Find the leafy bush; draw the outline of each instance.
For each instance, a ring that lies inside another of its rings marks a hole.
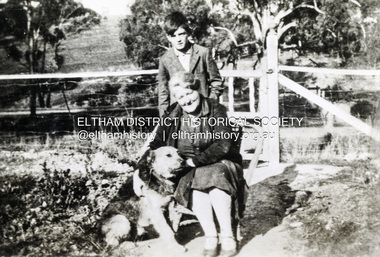
[[[39,190],[42,194],[43,205],[47,205],[56,210],[58,208],[64,209],[73,208],[84,202],[85,199],[89,191],[86,187],[86,177],[74,177],[70,175],[70,170],[56,170],[52,171],[46,167],[46,162],[43,165],[43,176],[37,180],[37,186],[36,190]]]
[[[42,176],[36,177],[28,174],[22,177],[14,176],[5,176],[0,178],[0,196],[2,200],[0,204],[0,231],[1,235],[0,244],[0,252],[4,255],[92,255],[104,253],[107,249],[104,243],[98,238],[97,229],[98,222],[104,209],[130,174],[113,172],[103,173],[94,172],[83,175],[71,174],[70,170],[51,170],[44,163]]]
[[[366,119],[370,117],[374,116],[375,108],[373,104],[366,100],[362,100],[357,102],[351,107],[351,115],[358,116],[359,118]]]

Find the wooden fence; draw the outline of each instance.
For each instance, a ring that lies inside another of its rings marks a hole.
[[[349,75],[364,76],[380,76],[380,71],[362,70],[345,70],[303,67],[281,66],[278,65],[278,38],[274,28],[271,28],[267,37],[267,56],[263,61],[263,66],[261,70],[255,71],[234,71],[221,70],[221,74],[225,79],[228,93],[221,98],[221,102],[227,105],[230,116],[246,118],[251,119],[257,117],[275,117],[279,118],[279,84],[291,90],[338,117],[363,133],[380,142],[380,133],[367,124],[349,114],[325,99],[279,73],[281,71],[290,71]],[[156,75],[158,70],[148,70],[140,71],[108,72],[95,72],[60,74],[17,75],[1,75],[0,80],[27,80],[50,79],[61,79],[63,80],[81,78],[98,78],[147,75]],[[280,160],[279,131],[279,124],[268,124],[262,125],[261,130],[274,135],[273,137],[264,140],[263,151],[260,159],[267,161],[270,165],[274,166],[278,165]],[[243,78],[248,79],[248,89],[249,109],[245,111],[235,110],[235,82],[237,78]],[[5,112],[1,112],[0,115],[13,115],[16,113]],[[260,80],[259,87],[255,87],[255,80]],[[55,110],[61,113],[64,110]],[[73,112],[82,110],[70,110]],[[54,110],[49,110],[51,114]]]
[[[226,106],[230,117],[238,119],[251,119],[264,116],[267,111],[266,103],[268,102],[267,97],[267,86],[261,81],[262,71],[221,70],[220,72],[226,89],[219,101]],[[65,84],[69,81],[78,79],[82,80],[89,79],[104,79],[120,77],[128,77],[148,75],[156,76],[159,70],[140,70],[136,71],[110,72],[88,72],[64,74],[36,74],[14,75],[0,75],[0,81],[9,81],[23,87],[33,87],[33,85],[44,85],[43,81],[51,80]],[[67,114],[77,115],[91,111],[87,108],[78,108],[78,106],[69,106],[66,100],[66,108],[36,108],[34,115]],[[126,107],[122,106],[116,107],[111,106],[105,107],[101,106],[90,110],[93,111],[98,109],[103,113],[115,111],[138,111],[144,109],[157,109],[157,106]],[[244,140],[244,149],[242,149],[243,159],[250,160],[253,155],[253,150],[256,142],[246,142],[250,140]],[[31,110],[1,110],[0,117],[9,116],[30,116]],[[269,156],[268,151],[270,144],[265,143],[265,148],[259,156],[262,161],[269,161]],[[238,79],[242,79],[247,82],[247,87],[243,89],[237,89]],[[243,95],[248,101],[242,103],[238,98],[242,95],[247,93],[249,95]],[[260,141],[257,134],[251,141]],[[253,131],[246,131],[248,135]],[[91,86],[91,83],[84,85],[85,86]],[[241,105],[245,105],[242,111]],[[62,89],[65,98],[65,93]]]

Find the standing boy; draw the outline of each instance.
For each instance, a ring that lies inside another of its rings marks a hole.
[[[165,18],[164,27],[167,37],[172,46],[160,59],[159,65],[158,84],[158,93],[159,111],[161,116],[169,105],[173,104],[177,100],[169,93],[168,82],[173,74],[185,71],[193,73],[200,83],[199,92],[204,96],[209,98],[216,99],[222,94],[223,90],[222,80],[215,62],[209,50],[209,49],[193,43],[189,40],[191,33],[186,17],[180,12],[173,12]]]

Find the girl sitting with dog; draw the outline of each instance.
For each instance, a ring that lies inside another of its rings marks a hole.
[[[246,184],[243,177],[242,160],[238,147],[233,136],[226,136],[230,133],[234,133],[231,126],[226,122],[213,122],[217,119],[227,120],[226,108],[216,101],[205,97],[198,92],[199,82],[191,72],[181,72],[173,75],[169,82],[169,90],[178,101],[169,107],[163,117],[179,121],[180,122],[172,122],[170,126],[159,126],[155,137],[149,146],[153,150],[163,146],[172,146],[177,148],[180,154],[186,161],[189,171],[180,178],[174,194],[177,201],[194,212],[205,234],[204,256],[234,256],[237,252],[236,236],[234,232],[234,222],[242,216],[245,202]],[[214,216],[214,212],[220,229],[219,238]],[[222,246],[219,254],[218,249],[219,242]],[[204,135],[214,135],[205,137]]]

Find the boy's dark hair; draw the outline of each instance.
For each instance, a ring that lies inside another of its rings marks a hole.
[[[191,34],[191,30],[188,24],[188,21],[184,14],[178,11],[175,11],[165,17],[164,26],[165,33],[171,36],[174,34],[177,29],[181,27],[182,28],[189,34]]]

